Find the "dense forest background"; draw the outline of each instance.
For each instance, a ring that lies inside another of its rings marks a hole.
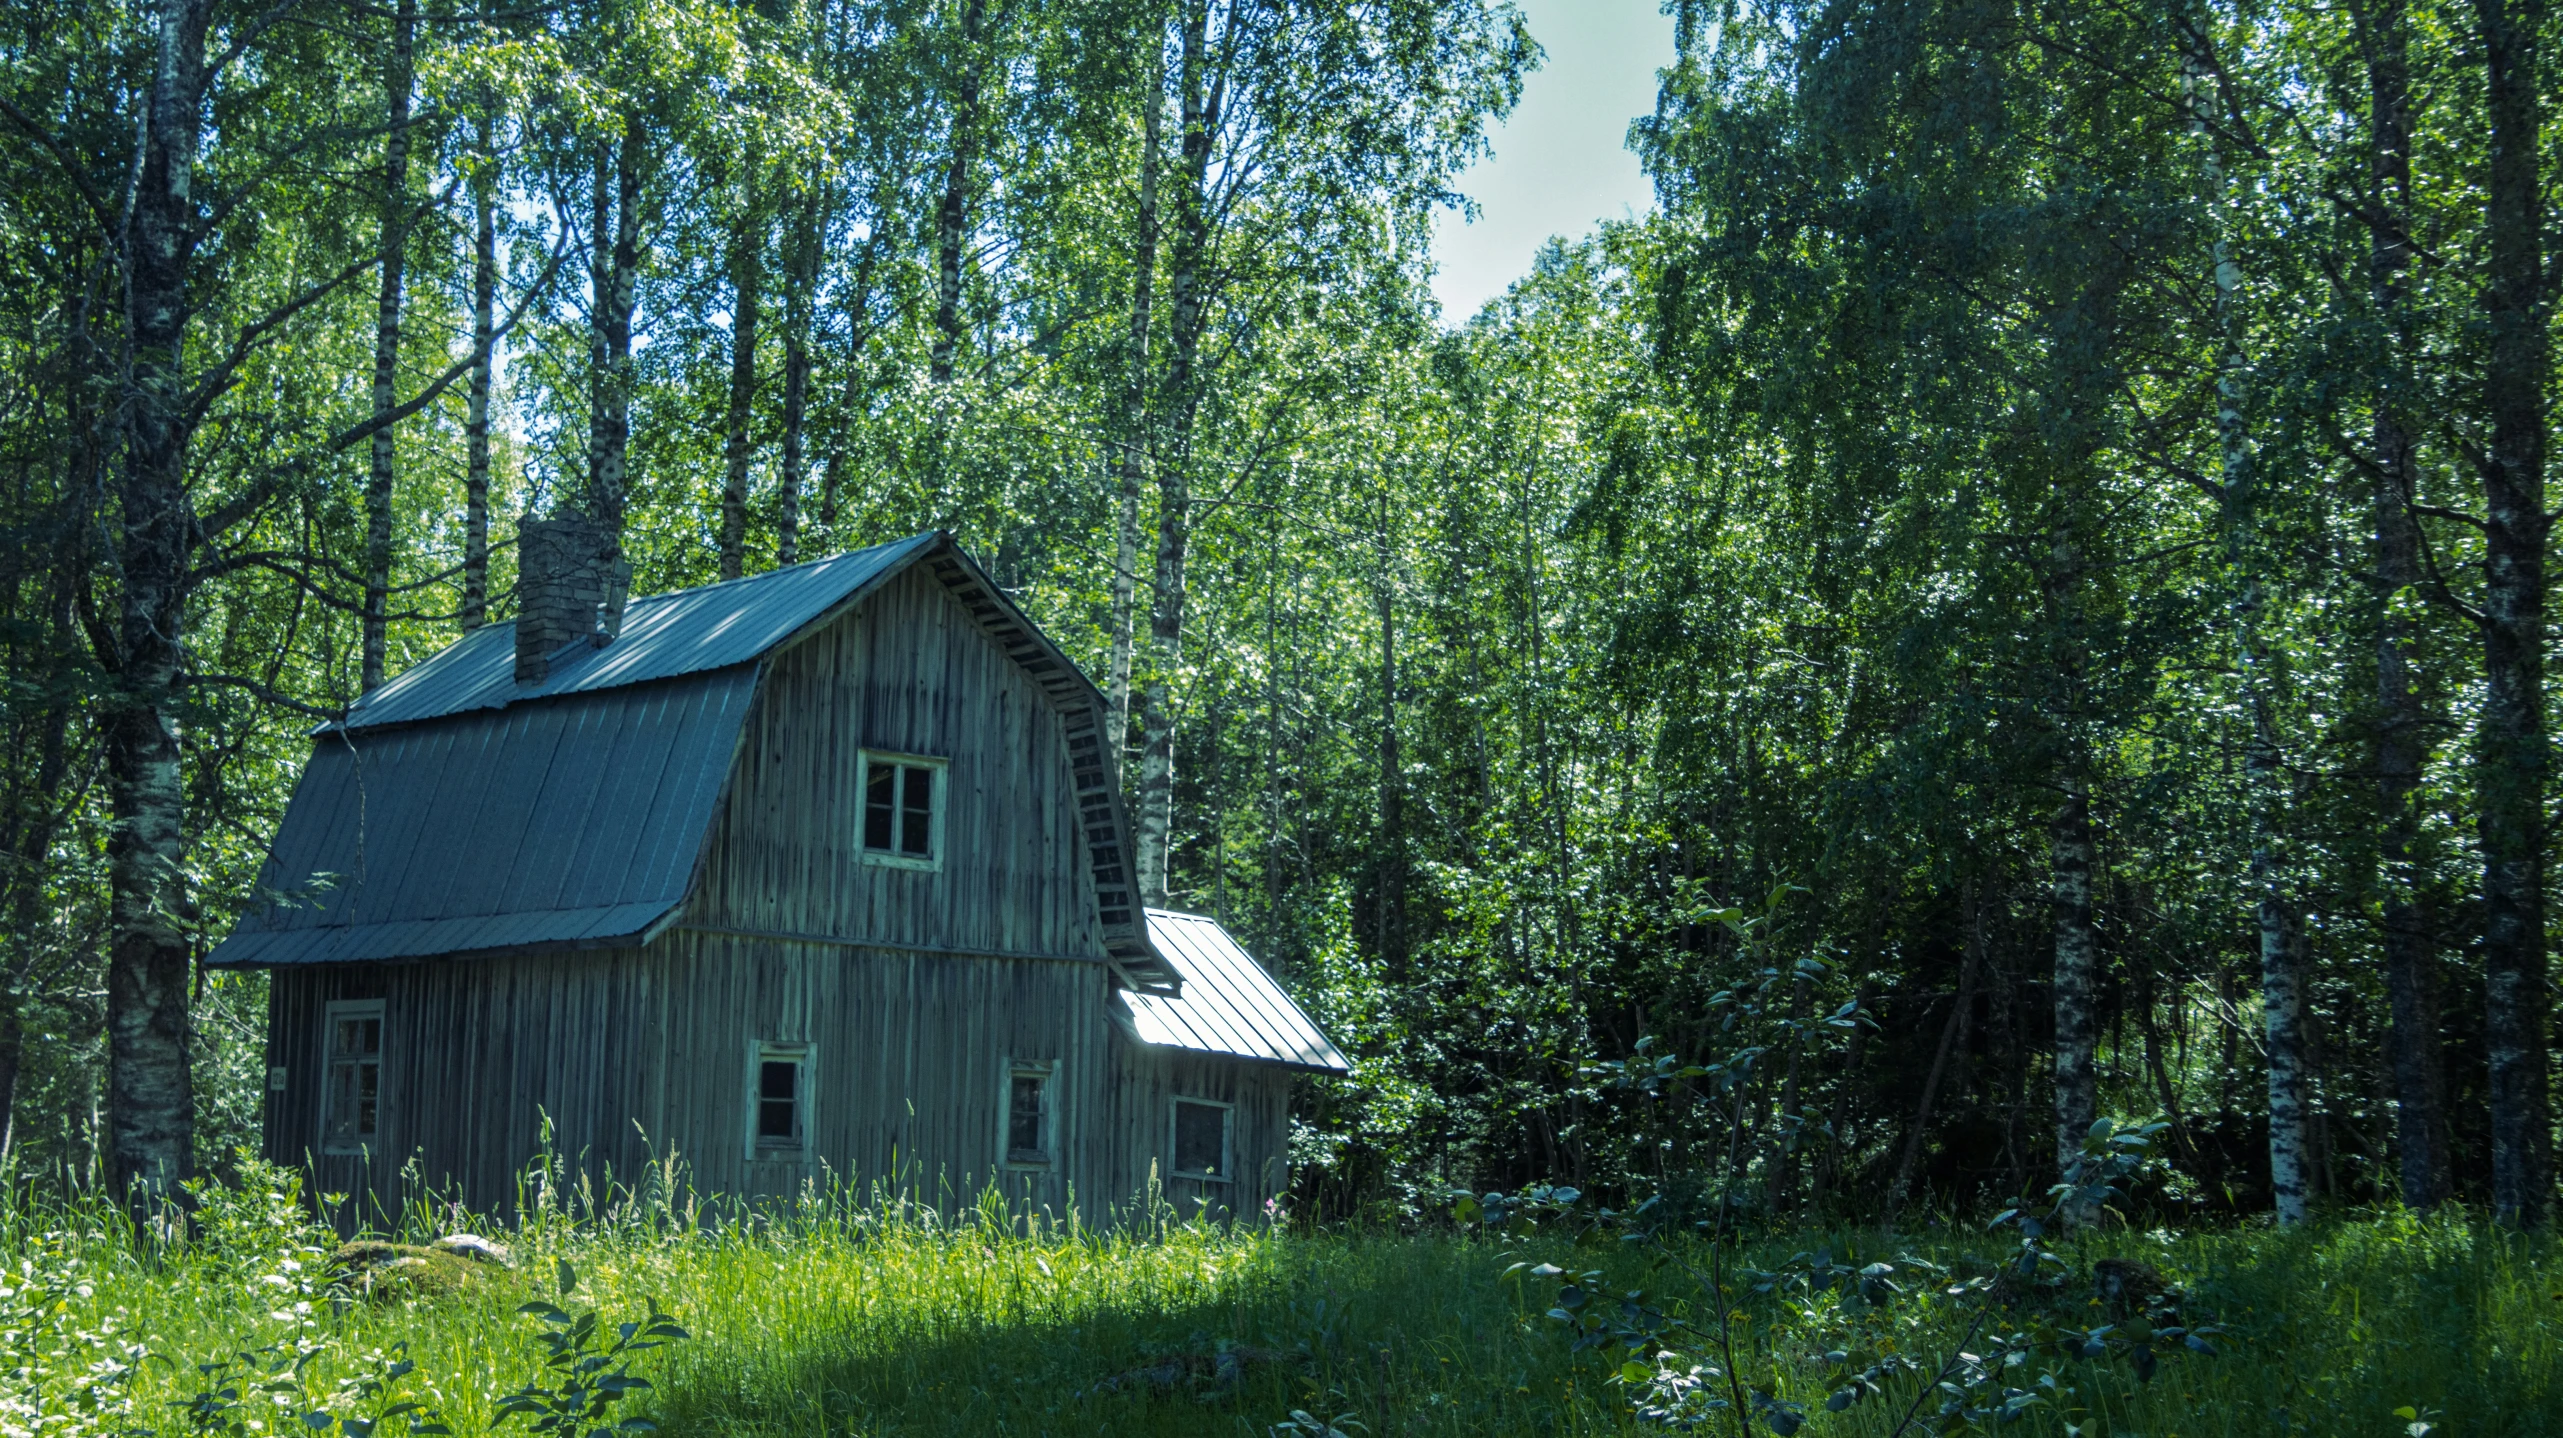
[[[219,1161],[257,1122],[264,981],[196,967],[253,887],[315,722],[512,605],[515,522],[570,506],[609,522],[646,593],[942,527],[954,531],[1115,697],[1149,887],[1231,926],[1359,1059],[1353,1078],[1307,1086],[1295,1136],[1308,1212],[1388,1214],[1538,1178],[1793,1214],[1955,1210],[2046,1184],[2095,1118],[2160,1115],[2175,1172],[2148,1199],[2189,1215],[2454,1199],[2529,1223],[2551,1202],[2545,503],[2558,145],[2540,109],[2563,85],[2542,0],[1674,0],[1679,54],[1632,131],[1660,211],[1563,242],[1476,316],[1437,313],[1425,238],[1539,51],[1514,11],[1475,0],[81,0],[0,14],[0,908],[0,1134],[13,1174],[152,1188]]]

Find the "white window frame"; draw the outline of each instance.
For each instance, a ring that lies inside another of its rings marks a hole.
[[[1049,1172],[1060,1165],[1059,1081],[1061,1065],[1058,1060],[1008,1058],[1001,1063],[996,1143],[998,1167],[1005,1172]],[[1039,1075],[1042,1081],[1043,1105],[1040,1157],[1036,1159],[1019,1159],[1011,1143],[1015,1079],[1029,1075]]]
[[[945,817],[950,778],[948,758],[869,749],[860,751],[855,796],[855,845],[864,865],[939,873],[945,851]],[[872,849],[866,841],[870,780],[875,762],[910,767],[922,767],[933,771],[928,853],[924,857],[902,853],[895,848],[899,811],[893,807],[893,849]]]
[[[806,1162],[814,1151],[816,1046],[803,1041],[757,1040],[749,1044],[745,1088],[745,1157],[752,1162]],[[760,1133],[763,1066],[769,1062],[790,1062],[797,1066],[795,1098],[796,1133],[790,1142],[765,1139]]]
[[[1233,1182],[1234,1158],[1234,1103],[1177,1094],[1169,1100],[1166,1159],[1170,1176],[1177,1179],[1223,1184]],[[1181,1105],[1185,1103],[1222,1110],[1220,1163],[1223,1171],[1215,1173],[1181,1169],[1177,1165],[1178,1117]]]
[[[383,1148],[387,1103],[383,1073],[389,1035],[384,999],[332,1001],[325,1005],[321,1049],[321,1086],[319,1100],[321,1151],[328,1155],[365,1156]],[[333,1084],[339,1055],[333,1044],[340,1021],[372,1019],[379,1025],[377,1047],[371,1059],[375,1072],[375,1126],[371,1137],[360,1136],[351,1140],[338,1138],[333,1131]]]

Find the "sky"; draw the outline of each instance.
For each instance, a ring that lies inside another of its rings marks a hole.
[[[1480,217],[1470,224],[1451,210],[1437,215],[1434,247],[1437,269],[1434,285],[1447,323],[1460,323],[1528,270],[1538,248],[1550,237],[1583,235],[1602,219],[1644,214],[1652,210],[1652,191],[1624,142],[1630,120],[1653,111],[1656,69],[1673,59],[1673,24],[1653,0],[1516,0],[1546,58],[1527,79],[1520,105],[1489,137],[1494,151],[1462,175],[1453,187],[1480,203]]]

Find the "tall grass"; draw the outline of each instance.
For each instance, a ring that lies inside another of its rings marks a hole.
[[[0,1257],[12,1276],[0,1377],[0,1431],[18,1436],[187,1430],[181,1403],[204,1384],[194,1364],[265,1344],[317,1345],[303,1384],[325,1406],[339,1381],[398,1344],[417,1366],[404,1388],[439,1408],[458,1436],[490,1432],[496,1398],[538,1376],[541,1354],[516,1306],[549,1290],[563,1258],[579,1272],[578,1300],[620,1319],[659,1303],[694,1335],[641,1361],[655,1387],[641,1403],[671,1435],[1266,1434],[1294,1410],[1356,1417],[1372,1435],[1639,1432],[1610,1376],[1618,1357],[1572,1352],[1536,1283],[1498,1279],[1514,1260],[1548,1261],[1684,1298],[1683,1284],[1639,1250],[1540,1233],[1511,1239],[1215,1227],[1142,1208],[1111,1229],[1026,1218],[991,1204],[949,1217],[882,1195],[814,1194],[809,1202],[769,1211],[628,1196],[573,1217],[553,1208],[499,1233],[517,1264],[446,1293],[355,1300],[329,1283],[328,1234],[271,1181],[212,1193],[194,1234],[140,1231],[104,1205],[17,1193],[0,1202]],[[2499,1234],[2462,1220],[2389,1215],[2292,1231],[2100,1235],[2069,1253],[2080,1264],[2109,1253],[2150,1262],[2230,1330],[2223,1355],[2170,1361],[2149,1386],[2118,1374],[2085,1431],[2097,1435],[2407,1434],[2414,1420],[2445,1436],[2563,1432],[2563,1258],[2552,1239]],[[1952,1230],[1900,1237],[1844,1231],[1775,1236],[1741,1257],[1766,1266],[1817,1246],[1848,1262],[1919,1255],[1946,1264],[1993,1256],[2001,1245]],[[1808,1398],[1785,1304],[1757,1297],[1744,1330]],[[1911,1388],[1838,1415],[1816,1413],[1806,1432],[1881,1438],[1905,1409]],[[2059,1415],[2034,1408],[2014,1431],[2060,1436]],[[1948,1325],[1914,1335],[1922,1346],[1959,1341]],[[409,1239],[447,1226],[422,1208]],[[30,1284],[52,1296],[31,1319]]]

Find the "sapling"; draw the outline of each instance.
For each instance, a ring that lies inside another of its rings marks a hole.
[[[501,1422],[522,1417],[535,1432],[554,1438],[600,1438],[613,1433],[655,1432],[655,1424],[636,1415],[611,1422],[612,1411],[624,1398],[653,1386],[630,1371],[633,1360],[644,1352],[690,1336],[650,1299],[647,1318],[614,1325],[611,1339],[604,1338],[597,1309],[565,1309],[579,1283],[576,1271],[569,1262],[561,1260],[555,1269],[559,1303],[536,1300],[521,1305],[518,1311],[542,1324],[535,1337],[546,1348],[545,1375],[501,1399],[496,1410]]]

